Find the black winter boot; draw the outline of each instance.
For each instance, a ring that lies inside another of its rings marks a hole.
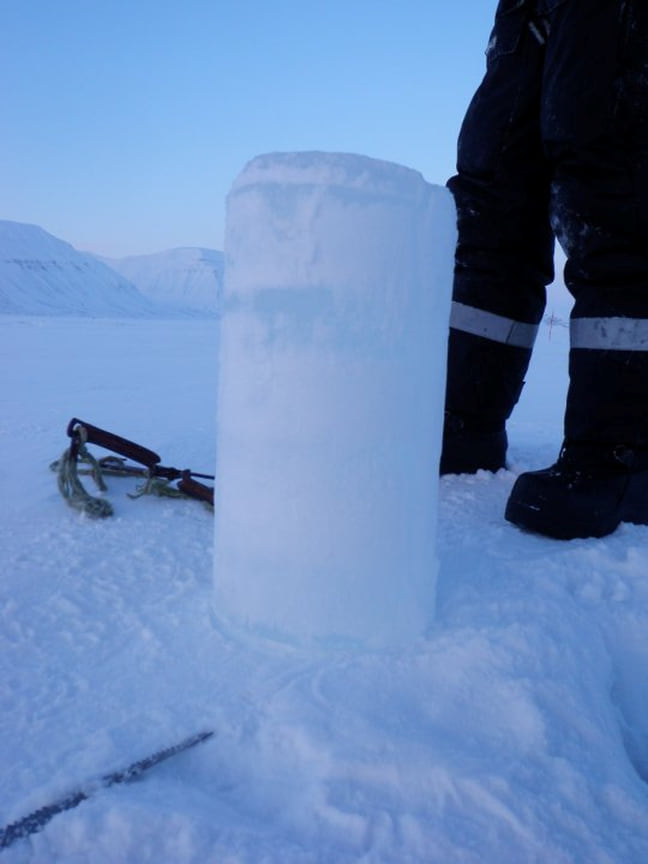
[[[457,330],[451,326],[448,343],[448,367],[443,442],[439,474],[474,473],[481,469],[494,472],[504,467],[507,447],[505,423],[518,399],[523,385],[524,376],[531,356],[531,350],[504,344]]]
[[[475,429],[462,417],[446,412],[444,422],[443,444],[440,465],[440,475],[468,473],[473,474],[482,469],[495,472],[504,467],[507,448],[507,436],[504,428],[493,430]]]
[[[523,474],[517,479],[509,498],[505,513],[506,519],[521,528],[559,539],[568,539],[604,536],[614,531],[622,521],[648,525],[648,450],[634,450],[624,445],[586,444],[565,441],[557,462],[547,469]]]

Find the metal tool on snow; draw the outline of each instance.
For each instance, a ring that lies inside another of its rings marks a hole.
[[[176,744],[135,762],[122,769],[111,772],[63,797],[0,829],[0,850],[8,847],[18,840],[42,830],[48,822],[58,814],[72,809],[102,790],[117,784],[128,783],[137,779],[148,770],[168,759],[205,741],[214,735],[214,731],[203,731],[183,740]]]
[[[75,418],[71,418],[67,428],[67,434],[72,441],[60,459],[50,465],[57,474],[59,491],[67,503],[93,518],[104,518],[113,514],[113,508],[106,499],[90,495],[79,480],[79,474],[90,474],[99,490],[106,491],[104,475],[141,477],[146,481],[131,498],[149,494],[162,496],[195,498],[213,506],[214,489],[199,480],[214,480],[215,476],[161,465],[161,457],[153,451],[125,438]],[[87,448],[88,444],[97,445],[118,454],[96,459]],[[85,463],[89,468],[79,469],[79,463]],[[138,465],[127,463],[128,458]]]

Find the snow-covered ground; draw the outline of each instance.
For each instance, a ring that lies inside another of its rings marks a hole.
[[[0,571],[0,828],[104,775],[201,730],[214,730],[212,739],[152,770],[139,782],[106,789],[0,853],[3,862],[162,862],[208,864],[448,864],[457,862],[499,864],[639,864],[648,860],[648,528],[624,525],[606,540],[551,541],[522,534],[503,520],[504,501],[518,471],[547,464],[557,454],[566,381],[567,330],[558,324],[542,328],[528,384],[510,426],[512,471],[442,479],[440,489],[438,609],[434,628],[408,648],[387,651],[315,650],[225,633],[212,617],[212,515],[199,502],[127,497],[135,480],[109,479],[114,518],[94,523],[63,504],[47,464],[64,450],[66,422],[75,415],[156,449],[166,464],[213,472],[215,431],[216,323],[196,320],[86,320],[0,316]]]

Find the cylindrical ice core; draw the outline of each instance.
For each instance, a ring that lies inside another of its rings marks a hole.
[[[434,617],[436,576],[435,531],[448,321],[455,238],[455,211],[448,190],[428,184],[419,173],[398,165],[347,154],[287,153],[261,156],[249,163],[234,183],[227,200],[224,307],[221,321],[216,465],[214,609],[219,619],[290,640],[350,640],[373,645],[398,644],[421,636]]]

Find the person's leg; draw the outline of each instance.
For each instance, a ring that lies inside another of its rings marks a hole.
[[[570,0],[560,8],[548,43],[543,98],[543,138],[553,170],[551,203],[552,225],[569,259],[565,271],[566,283],[575,299],[571,322],[570,383],[565,416],[565,443],[559,462],[548,470],[520,476],[507,507],[507,518],[520,526],[559,537],[598,536],[611,532],[621,520],[648,522],[648,4],[643,0]]]
[[[494,29],[487,50],[487,72],[469,107],[459,136],[457,174],[447,182],[457,205],[458,234],[449,339],[445,429],[440,471],[444,473],[474,472],[480,468],[496,470],[504,465],[506,446],[505,423],[518,399],[545,304],[545,287],[553,276],[553,242],[548,213],[549,181],[542,149],[540,130],[540,104],[546,20],[532,19],[528,7],[515,0],[502,0],[498,7]]]

